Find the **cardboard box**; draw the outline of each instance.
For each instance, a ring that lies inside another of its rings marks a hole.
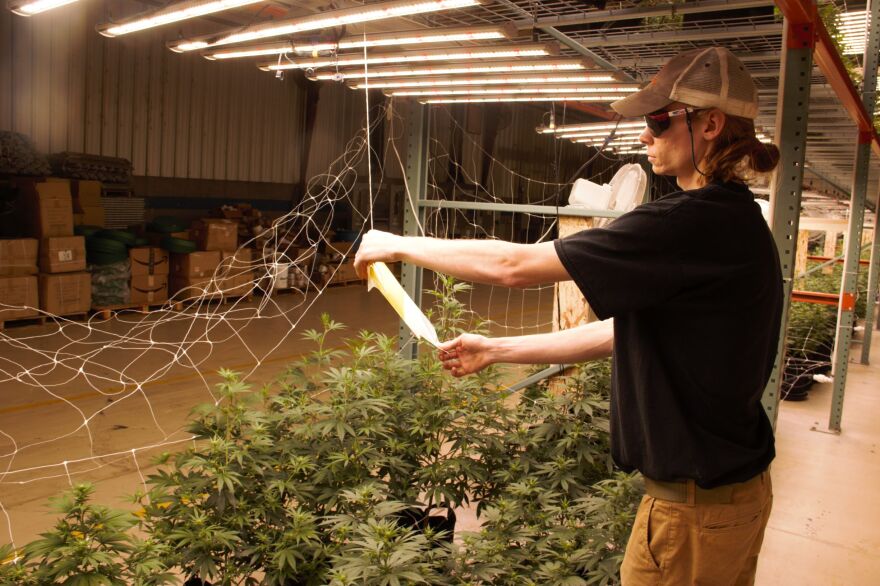
[[[169,285],[169,292],[178,301],[196,298],[216,299],[223,297],[235,297],[250,294],[253,290],[254,286],[252,273],[243,273],[233,277],[228,277],[215,279],[203,277],[188,277],[171,275]]]
[[[57,315],[68,315],[88,312],[91,306],[91,275],[87,272],[77,272],[79,273],[39,274],[39,287],[40,307],[46,312]]]
[[[196,298],[219,298],[221,295],[216,281],[205,277],[198,277],[171,275],[169,278],[169,296],[178,301],[183,301]]]
[[[40,246],[40,271],[44,273],[55,273],[84,271],[86,267],[85,237],[81,236],[66,236],[64,237],[53,237],[43,239]]]
[[[43,182],[34,184],[36,195],[33,220],[34,224],[34,234],[41,238],[73,235],[73,209],[69,183],[63,182]]]
[[[168,294],[169,278],[168,274],[141,274],[132,276],[130,290],[130,299],[132,304],[141,305],[156,305],[164,303],[168,298]]]
[[[330,268],[330,284],[345,283],[360,280],[355,270],[353,262],[346,262],[338,265],[338,269],[332,266]]]
[[[213,275],[221,260],[221,251],[201,251],[184,254],[171,254],[171,273],[176,276],[187,277],[209,277]]]
[[[4,306],[0,306],[0,321],[27,318],[39,315],[38,279],[36,275],[12,276],[0,277],[0,301]],[[21,306],[21,308],[11,308],[6,306]]]
[[[249,294],[253,291],[254,285],[252,272],[248,271],[231,276],[222,278],[217,282],[217,289],[225,296],[240,296]]]
[[[224,277],[232,277],[246,272],[251,273],[254,267],[254,249],[240,249],[234,252],[225,251],[221,253],[221,261],[219,274]]]
[[[82,207],[102,207],[102,203],[101,199],[102,193],[102,183],[99,181],[85,180],[78,180],[76,187],[76,199]]]
[[[106,218],[104,208],[100,206],[82,206],[83,211],[81,215],[82,225],[89,225],[101,227],[105,227]]]
[[[168,275],[170,271],[170,259],[169,252],[160,248],[154,247],[136,247],[130,249],[129,253],[130,259],[132,277],[147,275]]]
[[[0,241],[0,275],[12,276],[25,275],[35,275],[38,271],[37,266],[38,240],[34,239],[6,239]]]
[[[235,251],[238,247],[238,223],[232,220],[220,219],[204,219],[194,223],[190,231],[193,239],[197,242],[200,250],[207,251]]]

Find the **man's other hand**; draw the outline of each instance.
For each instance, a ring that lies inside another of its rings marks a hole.
[[[480,335],[470,334],[463,334],[453,340],[440,344],[439,357],[444,368],[454,376],[459,377],[475,373],[493,363],[491,339]]]

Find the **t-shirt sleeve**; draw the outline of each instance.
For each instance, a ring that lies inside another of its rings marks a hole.
[[[642,207],[616,219],[606,228],[589,229],[555,241],[555,247],[560,260],[599,318],[604,319],[647,308],[667,300],[678,292],[682,285],[681,269],[673,226],[669,215]]]

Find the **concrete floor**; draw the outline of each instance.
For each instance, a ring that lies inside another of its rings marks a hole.
[[[202,317],[189,316],[156,326],[134,328],[139,316],[129,315],[87,328],[67,325],[62,336],[54,325],[11,327],[0,340],[0,506],[0,542],[27,543],[48,527],[54,518],[47,508],[47,499],[67,487],[70,481],[90,480],[96,483],[98,501],[129,508],[125,496],[137,490],[153,456],[178,444],[152,449],[147,446],[188,437],[180,430],[193,406],[212,399],[211,389],[221,366],[247,372],[254,383],[269,381],[288,363],[311,348],[299,338],[305,329],[318,327],[320,313],[327,310],[335,320],[348,324],[349,335],[363,329],[396,334],[397,318],[378,293],[367,294],[360,285],[329,289],[316,300],[300,295],[276,296],[277,306],[262,306],[256,320],[258,300],[244,306],[229,320],[218,320],[213,306],[201,309]],[[880,441],[880,343],[875,343],[871,366],[850,365],[841,435],[824,433],[830,411],[830,384],[815,385],[807,402],[781,404],[777,435],[777,458],[772,467],[775,501],[758,570],[758,585],[880,585],[880,501],[871,498],[880,481],[877,445]],[[464,300],[469,307],[497,322],[492,329],[497,336],[548,331],[552,308],[550,290],[519,292],[479,287]],[[171,354],[160,346],[145,352],[143,344],[119,343],[119,335],[150,331],[153,342],[190,340],[186,358],[198,366],[171,365]],[[88,364],[65,358],[60,349],[73,356],[94,352]],[[22,370],[20,364],[29,369],[22,379],[40,382],[38,387],[14,379]],[[112,350],[99,350],[107,340],[118,341]],[[88,380],[76,371],[81,364],[91,375]],[[139,388],[130,381],[144,382],[152,372],[157,374]],[[21,347],[23,341],[43,354]]]

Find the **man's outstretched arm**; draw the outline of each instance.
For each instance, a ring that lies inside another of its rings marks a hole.
[[[441,345],[440,358],[445,368],[458,377],[478,372],[489,365],[497,363],[542,364],[567,364],[611,357],[613,345],[613,320],[610,319],[552,333],[512,337],[490,338],[473,334],[465,334]]]
[[[552,241],[535,244],[520,244],[497,240],[449,240],[421,237],[404,237],[372,229],[364,235],[354,261],[356,271],[361,278],[366,278],[367,266],[374,262],[407,262],[466,281],[509,287],[523,287],[572,279],[559,259]]]

